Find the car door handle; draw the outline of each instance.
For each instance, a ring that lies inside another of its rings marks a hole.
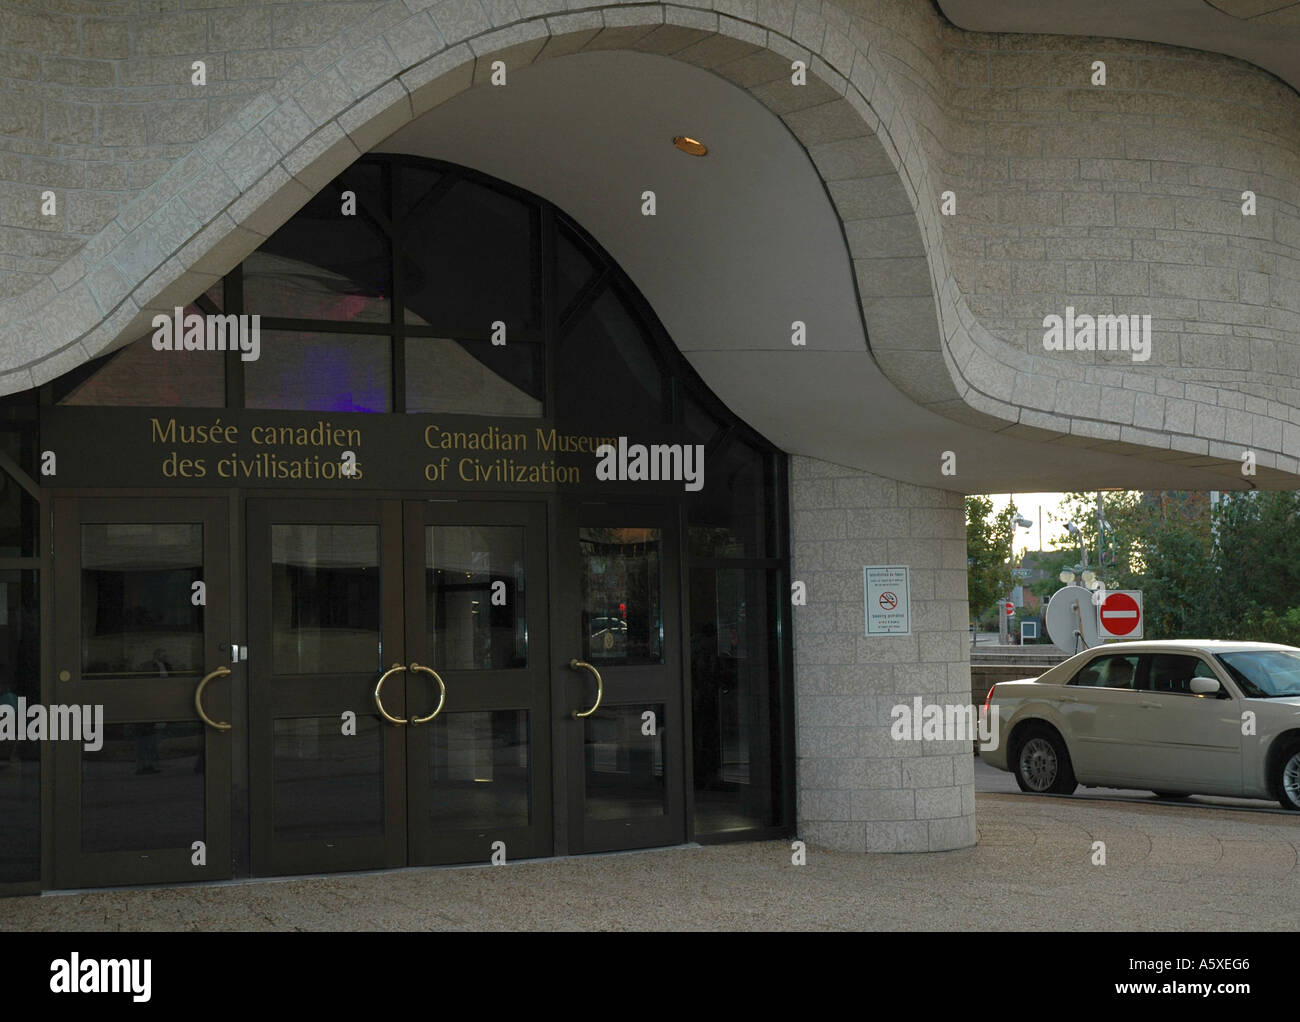
[[[1061,698],[1062,703],[1063,702],[1075,703],[1079,702],[1078,697],[1072,694],[1063,694]]]
[[[1159,709],[1163,707],[1159,702],[1142,701],[1139,705],[1143,708],[1154,708]]]

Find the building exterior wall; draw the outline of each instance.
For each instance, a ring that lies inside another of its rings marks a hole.
[[[8,5],[0,11],[5,112],[0,123],[0,239],[3,390],[22,390],[119,341],[146,308],[192,293],[291,213],[315,184],[406,120],[487,74],[488,57],[516,65],[588,47],[642,48],[698,63],[751,88],[810,149],[845,223],[875,357],[902,390],[949,417],[1078,445],[1131,444],[1169,460],[1200,454],[1236,459],[1244,446],[1255,449],[1261,467],[1300,471],[1300,97],[1262,71],[1230,58],[1151,44],[1061,37],[980,35],[949,27],[928,4],[880,0],[851,5],[723,0],[717,4],[628,4],[567,13],[557,0],[462,0],[199,7],[181,9]],[[1053,356],[1042,351],[1042,318],[1068,305],[1097,312],[1150,312],[1156,334],[1151,364]],[[808,59],[812,86],[797,94],[785,87],[790,59]],[[39,196],[48,188],[62,199],[57,216],[41,216]],[[189,85],[191,62],[207,62],[209,85]],[[1089,84],[1094,59],[1107,60],[1107,86]],[[1261,212],[1243,218],[1240,195],[1254,190]],[[939,215],[940,193],[956,192],[957,215]]]
[[[970,705],[970,677],[964,509],[961,497],[948,491],[919,487],[804,457],[791,460],[792,578],[807,586],[807,606],[795,606],[795,656],[798,836],[814,845],[856,852],[941,851],[975,844],[973,759],[970,741],[897,741],[891,736],[892,708],[920,697],[924,704]],[[912,635],[866,638],[862,567],[889,564],[910,566]]]

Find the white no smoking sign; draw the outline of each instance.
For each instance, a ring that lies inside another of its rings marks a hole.
[[[866,626],[865,632],[866,636],[897,635],[910,635],[910,575],[908,566],[864,566],[864,591]]]

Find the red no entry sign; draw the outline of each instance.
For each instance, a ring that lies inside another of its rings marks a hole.
[[[1099,634],[1103,637],[1139,637],[1141,633],[1142,617],[1140,592],[1118,591],[1109,594],[1099,607]]]

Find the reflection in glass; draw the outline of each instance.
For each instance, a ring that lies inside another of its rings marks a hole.
[[[522,527],[433,526],[426,528],[426,618],[431,654],[438,669],[454,670],[520,668],[527,666],[527,597],[525,573],[525,536]]]
[[[557,310],[562,315],[595,273],[596,267],[582,245],[573,239],[568,229],[562,226],[557,232],[556,258]]]
[[[442,713],[429,727],[430,777],[430,820],[436,827],[458,829],[525,827],[531,822],[529,714],[524,710]]]
[[[582,587],[583,659],[598,664],[657,664],[663,662],[663,631],[660,568],[661,533],[656,529],[585,527],[579,530]]]
[[[690,574],[690,674],[692,688],[695,800],[695,832],[712,833],[774,824],[780,811],[779,766],[777,762],[777,689],[775,673],[776,652],[768,622],[775,619],[775,573],[754,568],[694,568]]]
[[[353,412],[385,412],[391,409],[391,341],[388,337],[320,332],[261,330],[261,357],[245,364],[245,408]]]
[[[0,883],[34,881],[39,879],[40,855],[40,743],[23,740],[0,740]],[[29,705],[40,702],[40,637],[38,572],[26,570],[0,572],[0,706],[16,712],[19,698],[25,698]]]
[[[382,735],[379,719],[368,714],[357,714],[355,735],[343,735],[338,716],[275,720],[274,727],[274,766],[273,810],[275,838],[279,840],[305,840],[368,836],[382,833],[384,817]]]
[[[411,412],[437,412],[485,415],[540,416],[542,412],[543,382],[543,346],[516,341],[504,346],[493,345],[490,341],[455,340],[442,338],[408,337],[405,342],[406,376],[406,411]]]
[[[736,441],[709,457],[706,486],[696,494],[688,495],[689,542],[691,555],[699,557],[768,557],[774,555],[772,492],[774,488],[770,458],[743,441]]]
[[[663,816],[667,811],[667,790],[664,768],[665,717],[663,704],[601,707],[593,716],[584,719],[584,741],[586,817],[589,821]],[[648,711],[654,715],[649,719],[643,715]]]
[[[378,526],[368,525],[276,524],[272,525],[272,594],[273,670],[275,674],[331,674],[374,671],[379,668],[380,586],[378,562]]]
[[[703,834],[775,824],[779,811],[778,714],[775,646],[768,623],[774,619],[774,573],[761,569],[695,567],[691,571],[691,620],[692,722],[696,831]]]
[[[195,523],[83,524],[81,531],[81,664],[84,679],[159,677],[199,674],[203,659],[203,608],[192,603],[192,583],[203,579],[203,527]]]
[[[195,840],[205,840],[205,727],[200,721],[168,722],[143,721],[103,725],[104,741],[99,751],[83,751],[81,790],[82,850],[88,853],[143,849],[188,849]]]
[[[663,372],[652,352],[654,343],[645,328],[613,289],[609,288],[581,313],[561,341],[557,358],[556,381],[556,406],[583,427],[612,422],[635,423],[642,429],[664,422]]]
[[[321,191],[242,263],[245,311],[265,316],[387,324],[390,318],[390,261],[388,237],[368,218],[367,206],[373,202],[384,213],[383,196],[377,194],[378,167],[359,167],[348,173],[376,179],[347,182],[358,198],[356,215],[343,215],[340,191],[331,186]]]
[[[225,403],[225,383],[226,361],[239,355],[217,351],[158,351],[152,347],[152,332],[117,351],[57,402],[63,405],[87,406],[176,407],[223,407]],[[185,314],[203,314],[196,305],[185,307]]]
[[[538,220],[535,210],[527,203],[467,180],[459,180],[446,193],[429,195],[425,201],[416,201],[403,223],[402,291],[407,324],[425,324],[454,333],[489,332],[494,321],[503,321],[511,334],[539,323],[540,298],[534,266],[537,248]]]
[[[37,500],[5,472],[0,471],[0,557],[38,557],[40,526],[40,506]],[[26,439],[18,430],[0,430],[0,447],[20,466],[29,461],[25,455]]]

